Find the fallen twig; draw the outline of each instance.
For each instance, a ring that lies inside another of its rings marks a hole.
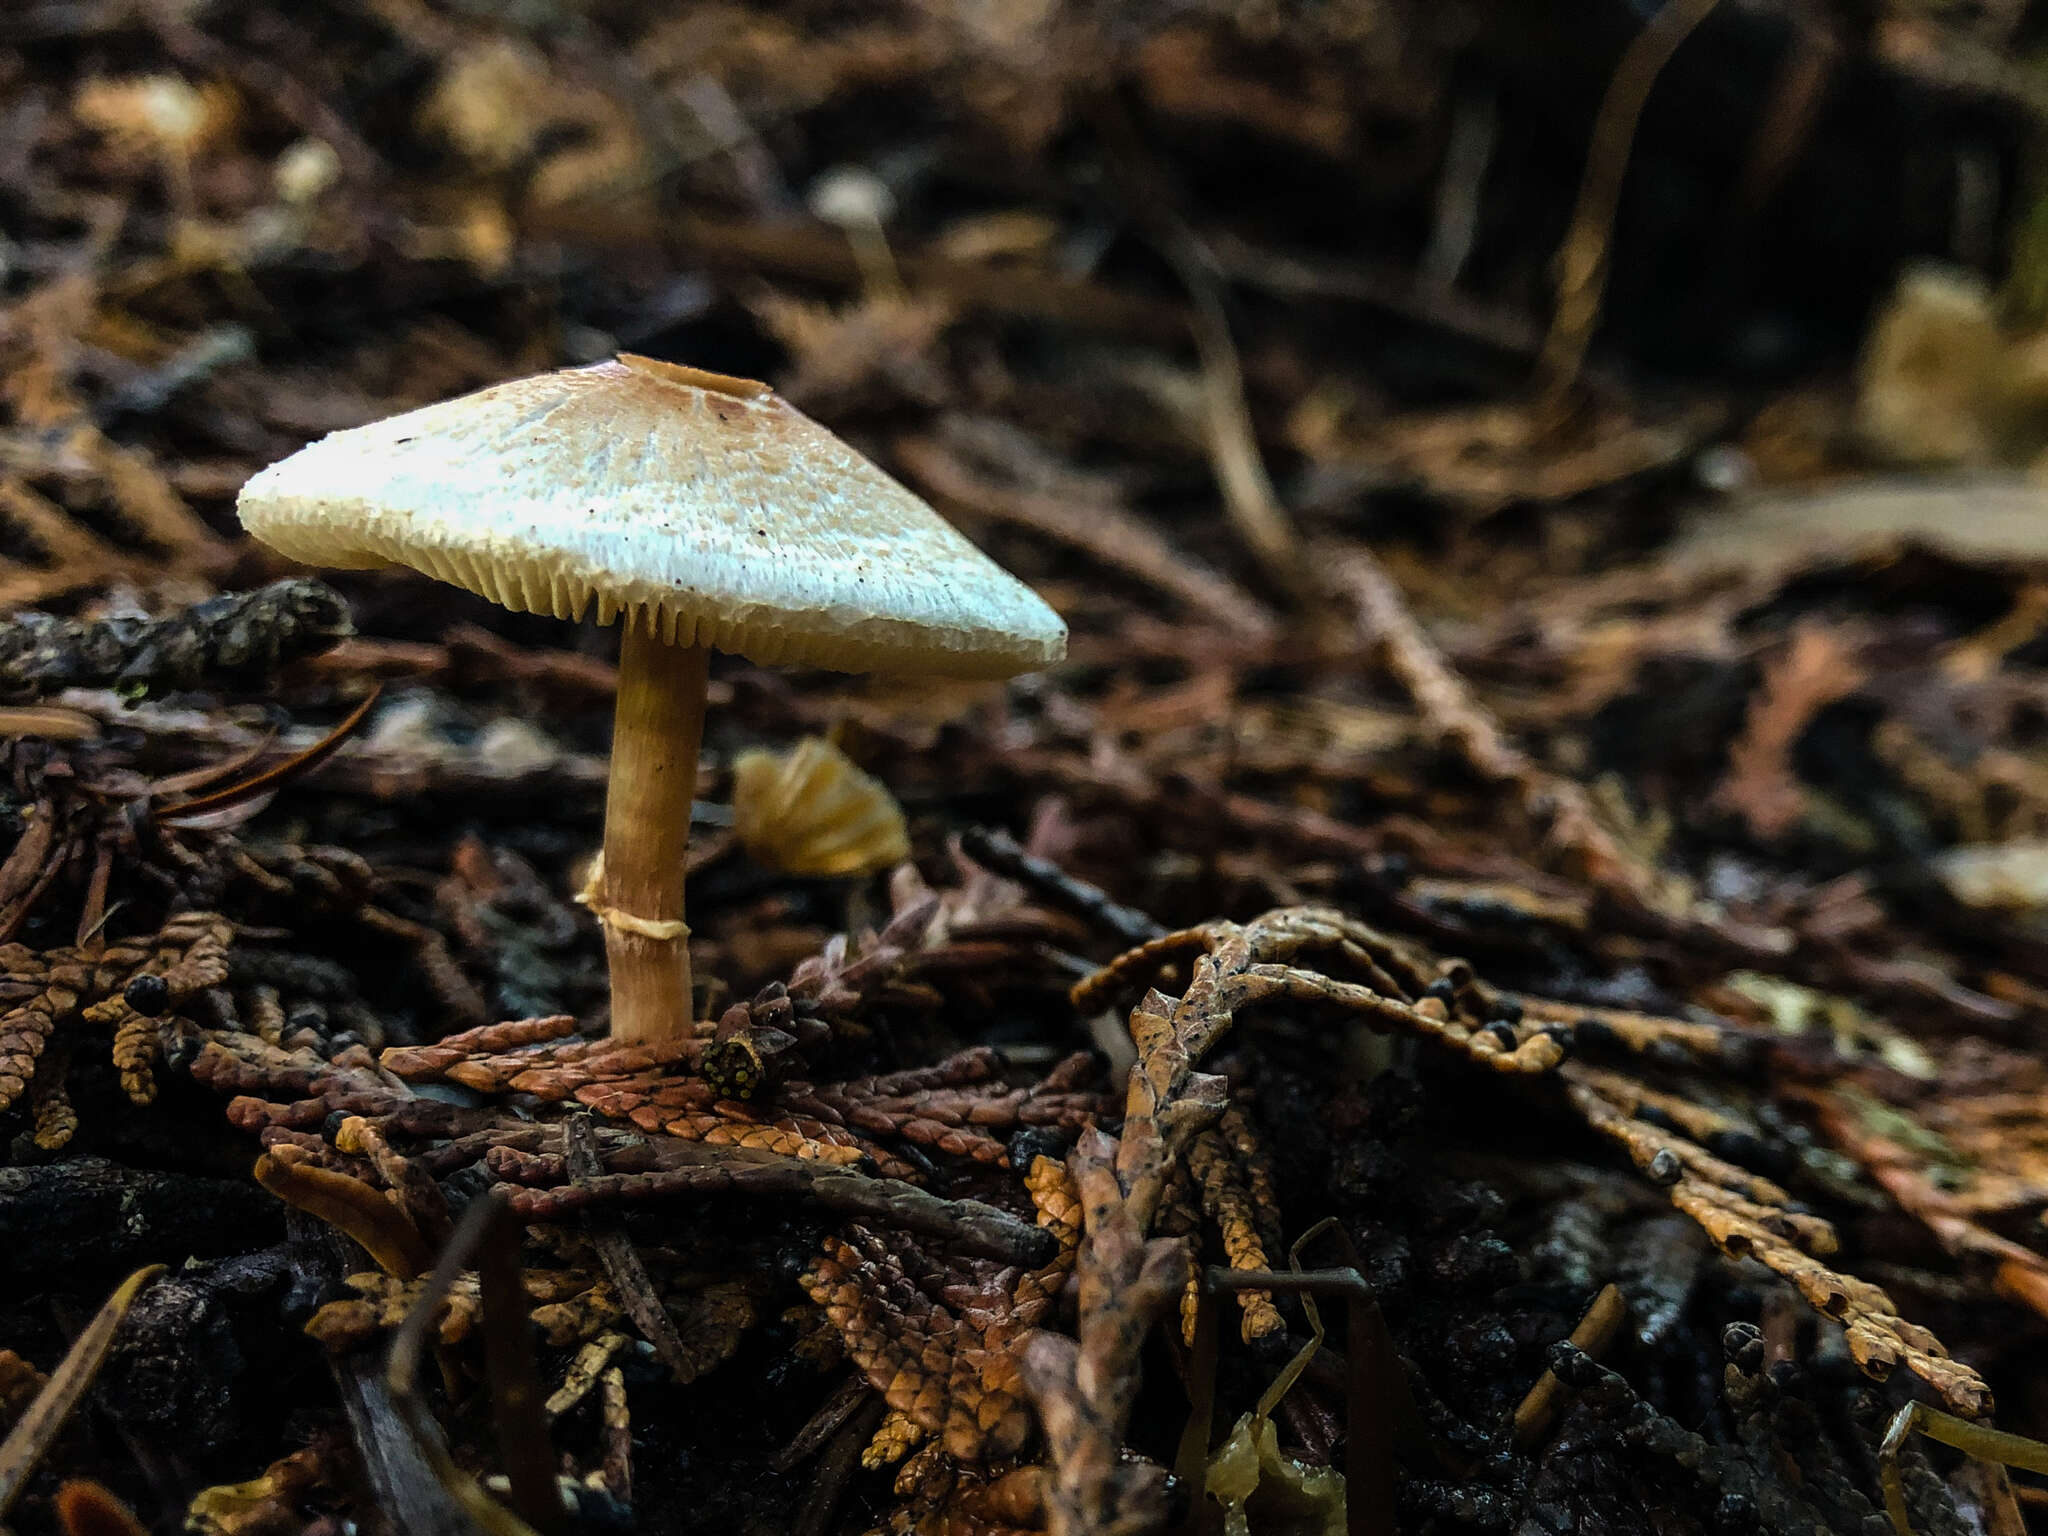
[[[586,1218],[586,1228],[621,1304],[680,1384],[689,1381],[696,1373],[674,1323],[662,1303],[634,1245],[619,1224],[594,1213]],[[566,1144],[565,1165],[570,1177],[579,1185],[603,1176],[595,1126],[589,1114],[571,1114],[562,1124]]]
[[[19,1498],[27,1482],[104,1363],[126,1313],[142,1290],[165,1270],[163,1265],[151,1265],[134,1272],[117,1288],[75,1340],[64,1359],[0,1445],[0,1519],[4,1517]]]

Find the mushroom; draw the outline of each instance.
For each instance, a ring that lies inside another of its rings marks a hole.
[[[899,483],[759,383],[626,354],[608,362],[526,378],[328,436],[255,475],[238,498],[243,526],[279,552],[308,564],[355,569],[404,564],[514,610],[624,623],[601,869],[585,898],[603,924],[612,979],[612,1037],[639,1042],[686,1034],[692,1018],[683,868],[705,706],[709,652],[716,647],[762,663],[980,678],[1008,677],[1062,658],[1066,628],[1056,613]]]
[[[806,201],[814,217],[839,228],[845,234],[856,261],[868,297],[886,296],[900,299],[905,293],[885,229],[896,201],[886,182],[869,170],[856,166],[841,166],[825,171],[811,184]]]

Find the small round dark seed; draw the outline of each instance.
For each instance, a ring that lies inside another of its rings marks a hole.
[[[158,1017],[169,1007],[170,991],[167,983],[161,975],[145,973],[132,978],[124,988],[123,997],[128,1007],[138,1014],[148,1017]]]
[[[1026,1126],[1012,1135],[1006,1147],[1012,1168],[1027,1171],[1035,1159],[1041,1155],[1063,1162],[1069,1149],[1065,1139],[1051,1128]]]
[[[1455,987],[1448,978],[1440,977],[1424,988],[1423,996],[1438,999],[1448,1004],[1455,998]]]
[[[1618,1041],[1618,1033],[1606,1021],[1592,1016],[1585,1016],[1578,1020],[1575,1030],[1581,1044],[1594,1047],[1615,1045]]]
[[[1513,1050],[1519,1045],[1515,1029],[1505,1021],[1497,1021],[1487,1027],[1487,1031],[1501,1046],[1505,1050]]]
[[[1577,1039],[1575,1030],[1569,1024],[1550,1024],[1541,1031],[1555,1042],[1566,1057],[1570,1056],[1576,1048]]]
[[[1648,1165],[1645,1171],[1651,1181],[1661,1186],[1669,1186],[1677,1183],[1683,1177],[1683,1167],[1678,1155],[1667,1148],[1657,1152]]]
[[[1524,1013],[1523,1005],[1518,1001],[1504,998],[1496,1000],[1490,1016],[1495,1020],[1512,1025],[1519,1024],[1522,1020]]]

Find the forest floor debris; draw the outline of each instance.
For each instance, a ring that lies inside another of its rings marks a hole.
[[[711,6],[133,6],[31,2],[0,25],[0,1132],[0,1499],[23,1534],[142,1527],[250,1536],[597,1530],[1131,1536],[1243,1518],[1258,1533],[1293,1489],[1308,1527],[1441,1532],[2019,1533],[2048,1503],[2036,1472],[2048,1323],[2048,603],[2036,454],[2041,195],[2015,155],[2041,111],[2022,7],[1861,12],[1691,0],[1561,20],[1503,4]],[[237,536],[231,502],[248,474],[317,436],[489,383],[628,350],[768,380],[933,501],[1068,620],[1070,660],[1003,687],[716,668],[689,870],[698,1025],[677,1041],[609,1041],[603,942],[586,908],[616,673],[613,632],[510,614],[400,573],[290,571]],[[1286,1266],[1308,1235],[1356,1304],[1325,1328]]]

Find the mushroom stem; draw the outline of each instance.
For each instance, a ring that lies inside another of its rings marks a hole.
[[[611,1038],[639,1042],[681,1037],[693,1023],[688,931],[683,922],[685,860],[707,690],[709,650],[665,644],[645,618],[628,616],[622,624],[620,664],[606,813],[601,906],[611,981]]]

